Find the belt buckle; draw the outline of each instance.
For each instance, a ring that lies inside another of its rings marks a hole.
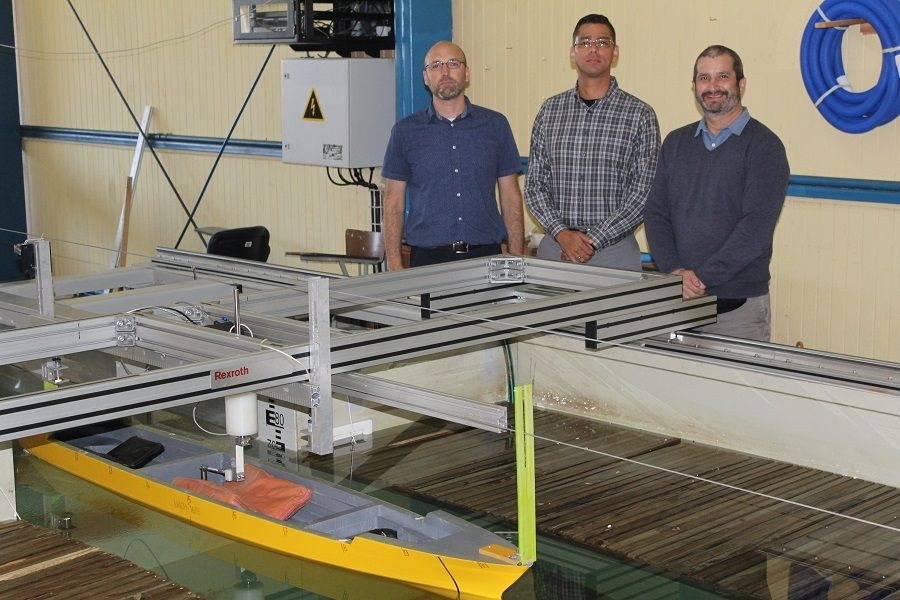
[[[454,253],[460,254],[464,254],[469,252],[469,244],[466,242],[459,241],[451,244],[451,248]]]

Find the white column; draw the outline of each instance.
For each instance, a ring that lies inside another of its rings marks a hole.
[[[13,462],[13,458],[11,442],[0,442],[0,489],[3,493],[0,496],[0,522],[12,521],[15,517],[15,492]]]

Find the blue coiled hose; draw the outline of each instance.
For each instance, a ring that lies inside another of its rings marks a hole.
[[[826,120],[839,130],[849,133],[862,133],[890,122],[900,114],[900,0],[826,0],[811,17],[803,34],[800,52],[801,72],[808,94]],[[841,42],[845,30],[838,28],[814,29],[815,22],[862,18],[872,25],[878,34],[884,49],[881,72],[877,84],[865,92],[852,92],[839,85],[845,74],[841,52]]]

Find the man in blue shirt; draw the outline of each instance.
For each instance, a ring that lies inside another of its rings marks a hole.
[[[718,296],[718,322],[700,330],[731,336],[766,341],[770,338],[769,268],[775,227],[783,205],[789,176],[789,167],[784,146],[775,134],[751,116],[741,102],[746,83],[740,58],[733,50],[716,44],[704,50],[695,62],[693,85],[696,99],[703,112],[702,120],[671,132],[662,145],[656,175],[645,209],[645,228],[652,255],[660,270],[683,276],[683,298],[690,299],[708,294]]]
[[[429,107],[395,123],[387,148],[382,171],[386,184],[384,223],[386,255],[389,270],[401,269],[401,243],[404,227],[405,196],[408,187],[410,194],[410,211],[405,230],[407,243],[411,246],[410,263],[412,267],[501,253],[501,242],[507,241],[509,253],[522,254],[524,244],[523,207],[519,184],[520,158],[508,121],[502,114],[470,103],[463,93],[469,81],[469,71],[463,51],[451,42],[441,41],[434,45],[425,56],[424,81],[434,97]],[[497,207],[495,186],[499,188],[500,214]]]

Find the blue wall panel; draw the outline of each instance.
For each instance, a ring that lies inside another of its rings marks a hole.
[[[425,107],[430,102],[431,96],[424,84],[422,76],[425,52],[437,41],[452,39],[452,19],[451,0],[396,0],[395,5],[396,68],[397,72],[396,90],[397,120]]]
[[[25,240],[24,235],[7,231],[22,232],[26,230],[26,221],[21,143],[15,53],[10,48],[0,48],[0,87],[3,91],[0,95],[0,216],[0,280],[18,279],[22,277],[17,265],[12,249],[12,244]],[[14,47],[14,26],[11,0],[0,0],[0,43]]]

